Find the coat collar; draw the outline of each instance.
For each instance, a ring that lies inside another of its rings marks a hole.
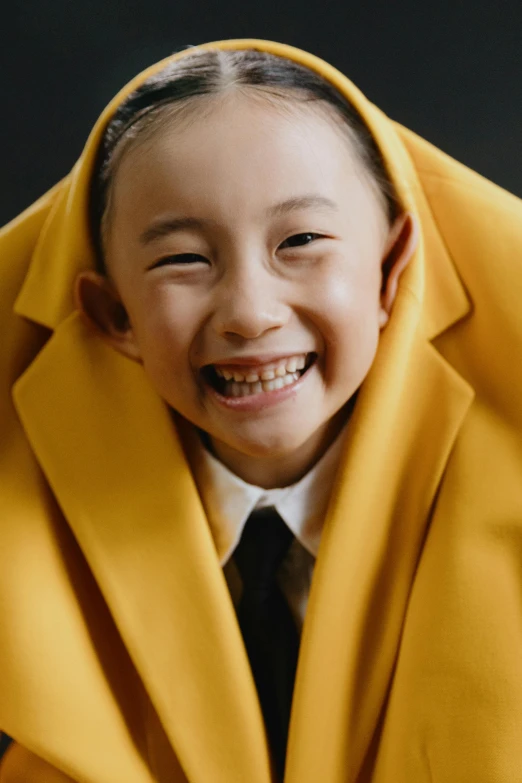
[[[15,385],[15,404],[33,450],[92,571],[137,670],[188,778],[195,783],[228,783],[232,780],[269,783],[270,771],[261,713],[238,625],[210,533],[171,415],[149,386],[141,367],[119,356],[90,332],[73,309],[70,292],[78,269],[92,265],[85,221],[87,182],[89,148],[71,176],[62,183],[16,305],[17,313],[55,330],[53,336]],[[411,586],[434,496],[452,447],[474,392],[429,342],[469,313],[470,303],[432,217],[418,174],[390,121],[367,102],[359,106],[385,151],[405,206],[419,216],[422,242],[402,281],[391,319],[383,334],[376,360],[359,394],[321,540],[303,632],[290,729],[286,783],[354,783],[365,758],[386,699]],[[317,59],[282,45],[262,46],[319,68]],[[335,82],[337,71],[322,63],[321,70]]]

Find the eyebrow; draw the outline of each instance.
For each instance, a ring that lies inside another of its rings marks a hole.
[[[191,229],[201,229],[209,225],[214,223],[214,221],[192,217],[183,217],[173,218],[161,218],[153,222],[140,234],[139,239],[141,244],[146,245],[159,238],[181,231]]]
[[[325,211],[338,211],[338,207],[336,203],[330,199],[320,195],[313,194],[301,196],[291,198],[270,207],[267,211],[268,216],[281,216],[290,213],[294,211],[313,208]]]
[[[215,224],[214,220],[186,216],[188,217],[173,217],[161,218],[152,222],[139,236],[140,243],[146,245],[157,239],[180,231],[194,229],[202,229]],[[270,217],[280,217],[295,211],[314,208],[324,211],[338,211],[337,203],[326,197],[314,194],[294,197],[273,205],[266,210],[266,214]]]

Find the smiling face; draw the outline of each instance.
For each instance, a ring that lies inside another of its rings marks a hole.
[[[389,228],[382,202],[345,136],[324,107],[289,102],[283,107],[254,95],[233,92],[222,98],[207,100],[205,113],[195,108],[188,122],[174,122],[123,156],[114,179],[105,257],[111,282],[87,273],[78,284],[80,307],[104,330],[105,337],[120,351],[140,361],[157,392],[174,410],[208,434],[218,457],[246,480],[266,486],[281,485],[295,480],[316,461],[339,429],[347,404],[371,368],[387,308],[383,307],[382,262],[389,250]],[[113,302],[121,298],[129,323],[118,320]]]

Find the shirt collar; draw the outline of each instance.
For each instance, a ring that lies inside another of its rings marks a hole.
[[[247,519],[254,509],[274,506],[301,544],[313,557],[317,557],[318,549],[331,489],[335,476],[335,469],[341,454],[345,431],[345,427],[327,451],[311,470],[296,483],[287,487],[267,490],[247,483],[233,473],[217,459],[198,441],[193,467],[196,484],[205,510],[220,562],[222,566],[228,561],[238,543]]]

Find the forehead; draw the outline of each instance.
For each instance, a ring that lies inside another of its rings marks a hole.
[[[115,174],[113,186],[113,213],[126,214],[142,210],[149,212],[160,211],[181,201],[180,207],[196,212],[210,210],[237,216],[266,207],[267,203],[294,195],[311,192],[329,196],[369,189],[368,180],[346,126],[333,108],[321,103],[269,97],[261,92],[234,90],[222,96],[191,100],[180,110],[176,106],[171,114],[167,110],[154,129],[141,138],[137,137],[123,155]]]

